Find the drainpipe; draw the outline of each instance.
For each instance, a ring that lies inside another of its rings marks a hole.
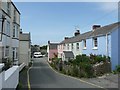
[[[108,57],[108,43],[109,45],[108,41],[109,43],[108,38],[108,34],[106,34],[106,57]]]

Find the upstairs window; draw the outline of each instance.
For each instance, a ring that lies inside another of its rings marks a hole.
[[[15,24],[13,27],[13,37],[15,37]]]
[[[74,49],[73,44],[72,42],[71,47],[72,51]]]
[[[13,36],[14,38],[18,38],[19,36],[19,26],[14,24],[13,27]]]
[[[67,50],[69,50],[69,44],[67,44]]]
[[[94,47],[98,47],[98,41],[96,37],[94,38],[93,39],[93,43]]]
[[[86,46],[86,40],[83,40],[84,48],[85,50]]]
[[[63,49],[65,49],[65,44],[63,44]]]
[[[7,12],[9,16],[10,14],[10,2],[7,2]]]
[[[10,36],[10,23],[11,22],[7,21],[7,25],[6,32],[5,33]]]
[[[14,13],[13,20],[15,23],[16,19],[16,10],[14,8]]]
[[[19,27],[17,25],[16,30],[16,36],[18,39],[19,33]]]
[[[79,50],[79,43],[76,43],[76,49]]]

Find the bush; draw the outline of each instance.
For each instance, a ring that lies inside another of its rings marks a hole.
[[[120,65],[117,65],[116,68],[117,72],[120,73]]]
[[[80,64],[80,75],[81,73],[80,77],[87,77],[88,78],[93,76],[93,69],[91,64],[89,63],[83,62],[81,63]]]
[[[13,64],[10,58],[4,58],[3,61],[5,62],[2,62],[6,65],[3,67],[3,70],[5,70],[9,69],[12,65]]]
[[[78,66],[73,65],[75,66],[73,66],[72,74],[70,75],[77,77],[78,75],[79,69],[78,71]]]

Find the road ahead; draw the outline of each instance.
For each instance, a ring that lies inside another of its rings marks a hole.
[[[47,63],[47,58],[41,58],[37,59],[34,59],[32,68],[29,70],[29,71],[30,87],[33,88],[99,88],[95,86],[79,80],[71,78],[72,77],[65,76],[58,73],[57,73],[51,69]]]

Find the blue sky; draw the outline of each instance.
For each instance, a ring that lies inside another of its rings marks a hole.
[[[32,45],[33,44],[43,45],[47,44],[48,39],[49,40],[52,42],[61,42],[64,38],[66,36],[71,37],[75,31],[75,26],[79,26],[81,34],[87,31],[90,31],[92,27],[92,25],[97,24],[99,24],[103,26],[109,24],[113,23],[118,21],[117,7],[117,3],[103,2],[55,2],[57,3],[53,2],[15,2],[16,7],[20,10],[21,14],[21,28],[22,28],[24,32],[31,32]]]

